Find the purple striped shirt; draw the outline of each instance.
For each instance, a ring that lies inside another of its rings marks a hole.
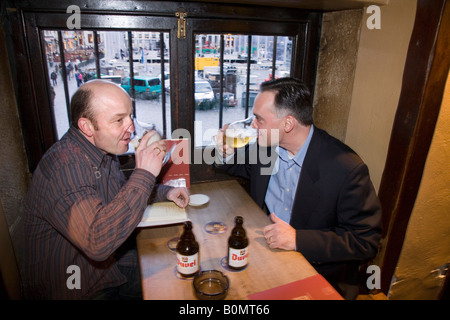
[[[137,168],[127,181],[119,168],[119,162],[117,156],[106,154],[92,144],[75,128],[71,127],[62,139],[53,145],[43,157],[34,173],[26,199],[24,208],[25,246],[25,293],[29,298],[48,299],[78,299],[85,298],[102,289],[117,286],[126,282],[126,278],[118,270],[117,264],[137,265],[136,257],[127,254],[116,257],[115,253],[136,228],[151,197],[153,201],[164,201],[169,187],[163,186],[155,187],[156,178],[150,172]],[[80,279],[68,278],[75,275],[71,266],[79,267]],[[79,289],[69,284],[79,280],[81,285]]]

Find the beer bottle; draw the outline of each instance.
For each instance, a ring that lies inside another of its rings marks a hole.
[[[248,248],[249,242],[244,228],[243,227],[243,218],[240,216],[235,216],[235,225],[228,240],[228,264],[229,268],[236,270],[242,270],[247,266],[248,262]]]
[[[177,270],[180,275],[184,277],[191,277],[195,275],[199,270],[199,246],[192,231],[193,226],[191,221],[186,221],[184,225],[184,230],[178,242],[176,247],[177,265]]]

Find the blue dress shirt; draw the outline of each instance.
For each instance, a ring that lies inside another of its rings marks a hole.
[[[275,150],[279,156],[276,161],[274,168],[278,168],[277,172],[271,176],[266,194],[265,201],[267,207],[270,213],[274,212],[277,216],[289,224],[291,217],[291,213],[302,166],[314,131],[314,126],[311,126],[307,139],[301,148],[295,156],[290,155],[286,149],[278,146]]]

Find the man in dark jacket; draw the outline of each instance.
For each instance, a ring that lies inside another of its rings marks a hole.
[[[238,158],[241,151],[235,152],[230,146],[218,144],[219,156],[224,163],[219,166],[231,174],[250,179],[250,193],[255,202],[269,214],[273,223],[264,228],[265,237],[269,247],[274,248],[299,251],[346,299],[354,299],[358,293],[359,269],[361,264],[376,255],[381,233],[381,207],[369,175],[368,168],[357,154],[345,144],[313,125],[313,109],[309,91],[305,85],[295,78],[283,78],[262,83],[260,92],[255,100],[253,109],[254,119],[252,125],[258,132],[258,143],[248,146],[243,159]],[[219,133],[217,141],[222,141]]]

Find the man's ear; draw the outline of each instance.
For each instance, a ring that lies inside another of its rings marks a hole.
[[[78,127],[82,133],[86,135],[88,137],[92,137],[93,135],[94,129],[95,131],[94,126],[91,121],[87,118],[79,118],[78,121]]]
[[[285,132],[289,132],[292,131],[295,126],[296,120],[293,116],[289,115],[285,117],[284,122],[284,130]]]

